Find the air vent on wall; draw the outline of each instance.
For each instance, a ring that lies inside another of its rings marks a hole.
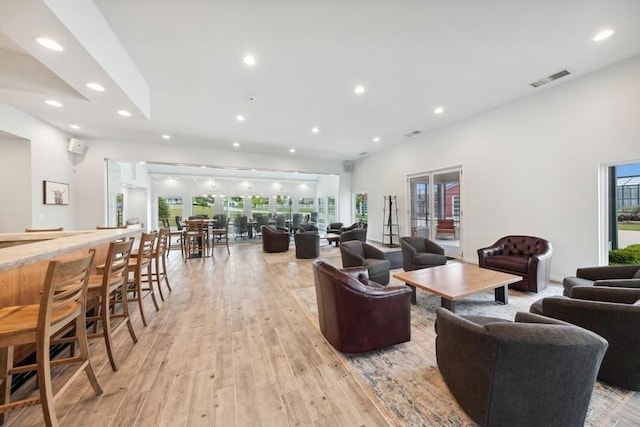
[[[533,87],[536,88],[553,81],[571,74],[571,72],[565,69],[561,71],[544,78],[529,84]]]
[[[419,130],[415,130],[413,131],[408,133],[403,136],[406,138],[411,138],[421,133],[421,131]]]

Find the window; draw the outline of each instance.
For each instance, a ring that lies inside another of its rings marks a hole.
[[[337,222],[336,203],[335,197],[334,196],[331,196],[327,197],[327,221],[328,223]]]
[[[255,215],[261,215],[267,217],[269,213],[269,201],[268,197],[255,196],[251,196],[250,200],[251,206],[251,210],[250,212],[252,217],[255,217]]]
[[[298,212],[304,215],[302,216],[304,217],[308,216],[310,217],[312,212],[316,211],[315,206],[315,199],[313,198],[302,198],[298,200]]]
[[[227,214],[229,218],[235,218],[239,216],[244,215],[244,198],[240,196],[233,196],[227,198]]]
[[[182,197],[176,196],[167,196],[163,198],[168,206],[169,214],[168,219],[169,217],[169,222],[170,226],[176,227],[177,225],[175,222],[175,217],[178,216],[183,217],[183,204]],[[159,225],[163,222],[159,221]],[[160,207],[160,201],[159,204]]]
[[[192,198],[192,216],[202,215],[206,215],[210,218],[213,218],[214,212],[214,208],[215,198],[208,196],[196,196]]]
[[[276,196],[276,214],[284,214],[288,219],[292,208],[291,200],[289,196],[282,196],[278,195],[280,196]]]
[[[355,211],[354,216],[356,221],[360,223],[367,223],[368,219],[368,200],[367,193],[355,193],[355,204],[354,202]]]

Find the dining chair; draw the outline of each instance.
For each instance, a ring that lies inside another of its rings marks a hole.
[[[229,245],[229,235],[228,230],[229,226],[229,222],[228,217],[225,222],[223,227],[219,227],[219,225],[215,225],[212,231],[212,241],[213,249],[215,249],[215,243],[216,241],[220,242],[224,241],[227,249],[228,254],[230,254]]]
[[[208,241],[208,223],[199,218],[195,220],[187,220],[185,223],[184,242],[185,248],[185,261],[193,255],[197,255],[203,257],[208,253],[209,244]]]
[[[94,315],[86,317],[88,322],[94,322],[94,332],[87,335],[89,339],[103,338],[111,366],[113,371],[118,371],[118,366],[113,351],[112,336],[125,324],[134,343],[138,343],[138,339],[133,328],[129,314],[128,302],[126,289],[129,263],[133,245],[135,239],[132,237],[126,240],[115,241],[110,243],[105,263],[101,269],[102,273],[97,275],[91,275],[89,279],[88,292],[88,300],[95,299],[97,303],[94,308],[98,310]],[[112,324],[112,319],[120,319],[118,323]],[[98,323],[102,329],[98,332]]]
[[[88,255],[68,262],[49,261],[39,304],[3,307],[0,311],[0,379],[2,383],[0,390],[0,411],[4,422],[4,414],[8,411],[41,403],[45,425],[50,426],[59,426],[54,402],[68,389],[70,384],[84,371],[96,395],[103,393],[90,358],[86,326],[86,314],[88,282],[95,252],[91,249]],[[39,396],[11,401],[10,389],[13,375],[36,370]],[[14,366],[13,355],[13,347],[25,344],[34,344],[36,348],[36,363],[22,366]],[[50,360],[50,346],[61,343],[78,343],[79,354]],[[56,388],[53,385],[54,378],[51,371],[52,366],[75,365],[74,369],[62,377],[55,376]],[[70,323],[74,326],[72,337],[58,338]]]
[[[146,296],[151,295],[152,301],[157,312],[159,307],[156,299],[152,284],[143,280],[144,274],[147,277],[152,277],[152,256],[157,233],[152,232],[141,234],[136,258],[130,258],[128,266],[128,279],[127,290],[132,296],[127,300],[130,302],[137,302],[144,326],[148,325],[144,312],[143,304],[143,300]],[[144,282],[147,286],[142,286]]]

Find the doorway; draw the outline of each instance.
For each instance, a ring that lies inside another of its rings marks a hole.
[[[640,244],[640,163],[621,164],[608,167],[609,192],[608,207],[608,228],[609,242],[608,249],[622,249],[634,244]]]
[[[458,258],[462,257],[460,241],[462,233],[461,212],[461,181],[462,171],[460,167],[431,171],[413,175],[408,177],[410,209],[408,211],[411,236],[419,236],[434,241],[444,248],[446,255]]]

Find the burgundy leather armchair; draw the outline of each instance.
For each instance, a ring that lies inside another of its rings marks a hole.
[[[261,227],[263,250],[265,252],[281,252],[288,251],[289,247],[290,239],[288,232],[263,225]]]
[[[538,237],[518,235],[511,235],[503,237],[490,246],[478,249],[479,266],[485,268],[520,276],[522,276],[522,280],[508,286],[518,290],[536,292],[545,289],[548,285],[550,277],[551,259],[554,252],[550,242]]]
[[[320,330],[329,343],[338,350],[347,353],[361,353],[405,342],[410,340],[410,309],[411,289],[406,286],[383,286],[368,279],[367,269],[363,267],[339,269],[321,260],[313,262],[313,270],[317,301]]]

